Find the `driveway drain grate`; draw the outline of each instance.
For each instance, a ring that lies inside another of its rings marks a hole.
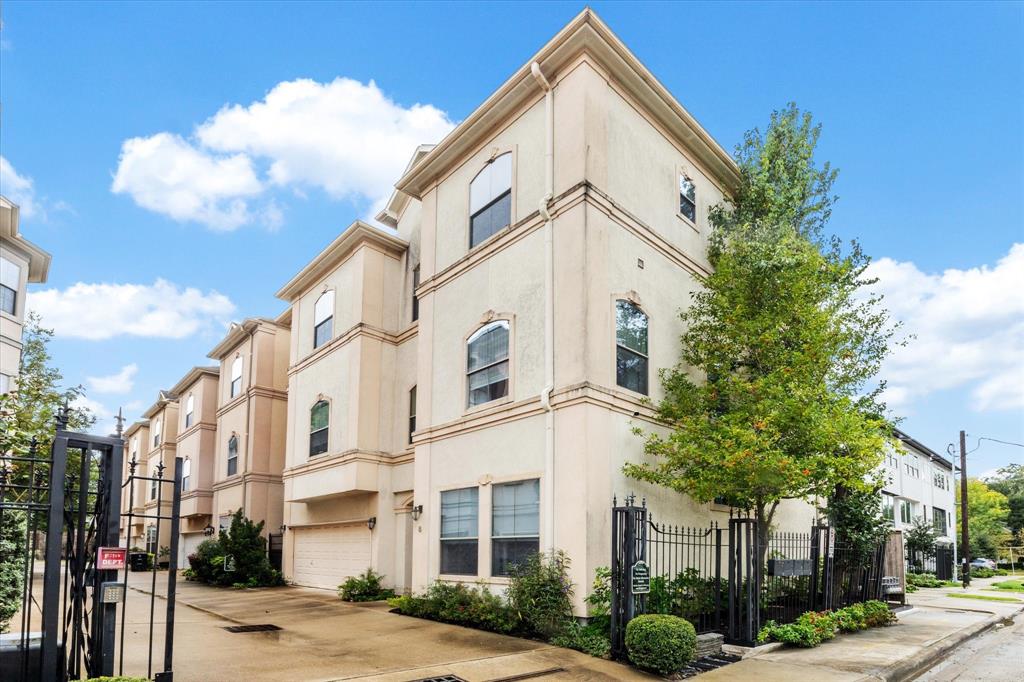
[[[232,633],[264,632],[271,631],[277,631],[283,629],[273,624],[256,624],[254,625],[249,625],[227,626],[223,628]]]
[[[443,675],[439,676],[419,679],[410,682],[466,682],[466,680],[454,675]]]

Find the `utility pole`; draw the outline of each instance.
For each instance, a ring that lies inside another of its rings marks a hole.
[[[962,429],[959,434],[961,480],[961,503],[960,507],[961,523],[961,538],[962,574],[963,587],[967,587],[970,583],[969,564],[970,560],[968,514],[968,494],[966,460],[966,433]]]

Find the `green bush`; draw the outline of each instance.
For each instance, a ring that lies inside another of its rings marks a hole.
[[[218,537],[204,540],[188,558],[192,579],[209,584],[240,588],[274,586],[284,584],[281,574],[270,565],[266,549],[266,540],[261,534],[265,522],[255,523],[248,519],[238,509],[233,516],[230,527],[220,533]],[[225,559],[228,555],[234,558],[234,571],[224,571]]]
[[[0,528],[0,633],[7,632],[10,620],[20,608],[24,586],[25,560],[26,520],[25,512],[18,510],[7,510],[3,513],[2,524]]]
[[[771,619],[761,629],[758,634],[757,640],[760,645],[771,641],[780,642],[792,646],[811,648],[818,646],[821,642],[817,629],[805,624],[795,623],[780,625]]]
[[[994,570],[982,567],[971,567],[970,568],[970,577],[985,578],[1000,576],[1006,576],[1010,574],[1007,570],[998,568]]]
[[[606,633],[610,633],[611,592],[611,570],[607,567],[596,567],[590,595],[584,599],[588,606],[589,624]]]
[[[562,633],[551,640],[551,644],[580,651],[589,655],[606,659],[610,657],[610,641],[608,628],[599,623],[590,623],[583,626],[574,620]]]
[[[646,614],[634,618],[627,624],[625,642],[630,661],[639,668],[665,675],[678,671],[695,657],[696,649],[696,635],[693,625],[681,617],[661,614]]]
[[[676,615],[694,622],[700,615],[714,611],[718,590],[726,594],[727,586],[724,580],[717,588],[715,578],[702,578],[697,570],[690,568],[681,572],[671,579],[661,576],[656,576],[651,579],[650,591],[647,598],[647,612],[652,613]]]
[[[448,583],[437,581],[421,596],[399,596],[388,600],[389,605],[397,612],[405,615],[461,625],[510,635],[521,630],[521,622],[516,614],[501,597],[492,593],[485,587],[475,588],[459,583]]]
[[[396,593],[391,589],[383,588],[381,582],[384,576],[368,568],[362,575],[348,578],[338,589],[338,594],[342,600],[352,602],[363,602],[383,600],[394,597]]]
[[[862,604],[855,604],[848,607],[835,611],[833,615],[839,631],[846,633],[854,632],[868,628],[865,609]]]
[[[891,625],[897,621],[896,615],[891,611],[886,603],[876,600],[873,600],[862,603],[868,627],[878,627]]]
[[[222,576],[223,555],[218,539],[211,538],[202,541],[193,553],[187,557],[195,580],[211,584],[218,584]],[[215,564],[214,560],[220,558]]]
[[[574,620],[572,612],[573,587],[568,575],[570,562],[565,552],[557,551],[549,555],[542,553],[532,554],[512,568],[507,593],[509,604],[519,618],[526,634],[538,636],[547,640],[562,634]]]

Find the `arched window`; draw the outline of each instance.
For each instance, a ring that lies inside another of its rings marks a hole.
[[[488,162],[472,181],[470,187],[470,248],[476,246],[511,223],[511,200],[512,156],[511,152],[507,152]]]
[[[236,435],[232,434],[228,442],[227,471],[227,476],[231,476],[237,474],[238,454],[238,440]]]
[[[618,385],[641,394],[648,394],[648,316],[638,307],[628,300],[616,300],[616,380]]]
[[[190,458],[184,458],[182,465],[182,478],[181,491],[188,491],[190,487],[191,467],[191,462]]]
[[[194,422],[194,395],[189,394],[186,401],[185,428],[189,428]]]
[[[679,179],[679,212],[691,221],[696,223],[696,209],[695,186],[691,179],[684,174],[680,174]]]
[[[499,320],[486,325],[474,333],[467,341],[468,359],[467,365],[468,385],[468,403],[470,407],[483,404],[508,395],[509,358],[509,321]]]
[[[332,338],[333,332],[334,290],[329,290],[322,293],[314,305],[314,348],[318,348]]]
[[[229,397],[233,398],[239,394],[241,386],[242,370],[242,356],[237,354],[232,363],[231,369],[230,393]]]
[[[329,421],[329,402],[325,400],[320,400],[311,408],[310,417],[310,436],[309,455],[313,456],[321,454],[327,451],[328,447]]]

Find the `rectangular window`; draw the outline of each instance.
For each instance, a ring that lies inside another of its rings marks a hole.
[[[309,455],[312,456],[318,455],[326,452],[328,448],[329,424],[329,412],[330,404],[325,400],[319,400],[311,410],[310,443]]]
[[[648,394],[648,316],[631,302],[626,300],[617,300],[616,305],[616,379],[617,385],[644,395]]]
[[[471,217],[471,248],[481,243],[510,224],[511,208],[511,190],[509,189]]]
[[[219,515],[219,532],[222,533],[229,530],[231,526],[232,516],[231,514]]]
[[[318,348],[332,338],[333,330],[333,317],[330,317],[316,325],[314,330],[315,334],[314,343],[314,348]]]
[[[916,456],[910,456],[905,463],[905,467],[907,475],[913,478],[920,478],[919,462]]]
[[[441,492],[441,532],[440,536],[441,548],[441,558],[440,573],[450,575],[478,575],[478,489],[474,487]]]
[[[882,514],[884,518],[890,521],[895,521],[894,506],[894,498],[890,495],[883,494],[882,503]]]
[[[154,424],[153,429],[153,447],[159,446],[161,441],[161,421],[157,420]]]
[[[0,373],[0,395],[5,394],[11,391],[11,378],[9,375]]]
[[[17,292],[20,285],[21,273],[21,269],[19,265],[5,258],[0,257],[0,309],[12,315],[16,315]]]
[[[191,471],[191,460],[187,458],[182,462],[182,483],[181,488],[182,492],[188,491],[190,487]]]
[[[493,485],[492,518],[492,576],[505,576],[509,574],[511,567],[539,550],[539,479],[535,479],[513,483]]]
[[[937,507],[933,507],[933,527],[935,531],[941,535],[945,535],[947,531],[947,524],[946,526],[947,516],[945,510]]]
[[[151,554],[157,554],[157,530],[155,526],[149,526],[146,531],[146,551]]]
[[[156,470],[150,472],[150,476],[152,480],[150,482],[150,490],[149,499],[154,501],[157,497],[158,489],[158,481],[155,479],[156,475]]]
[[[909,524],[913,522],[912,503],[908,501],[900,501],[900,518],[902,523]]]
[[[412,442],[413,434],[416,429],[416,412],[417,390],[416,386],[413,386],[410,391],[409,396],[409,422],[408,441],[410,445]]]
[[[420,267],[418,264],[413,270],[412,293],[411,308],[412,306],[412,317],[411,315],[412,322],[418,320],[419,312],[418,298],[415,292],[420,284]]]
[[[694,183],[689,178],[684,175],[680,175],[679,182],[679,212],[691,221],[696,223],[696,210],[695,187]]]

